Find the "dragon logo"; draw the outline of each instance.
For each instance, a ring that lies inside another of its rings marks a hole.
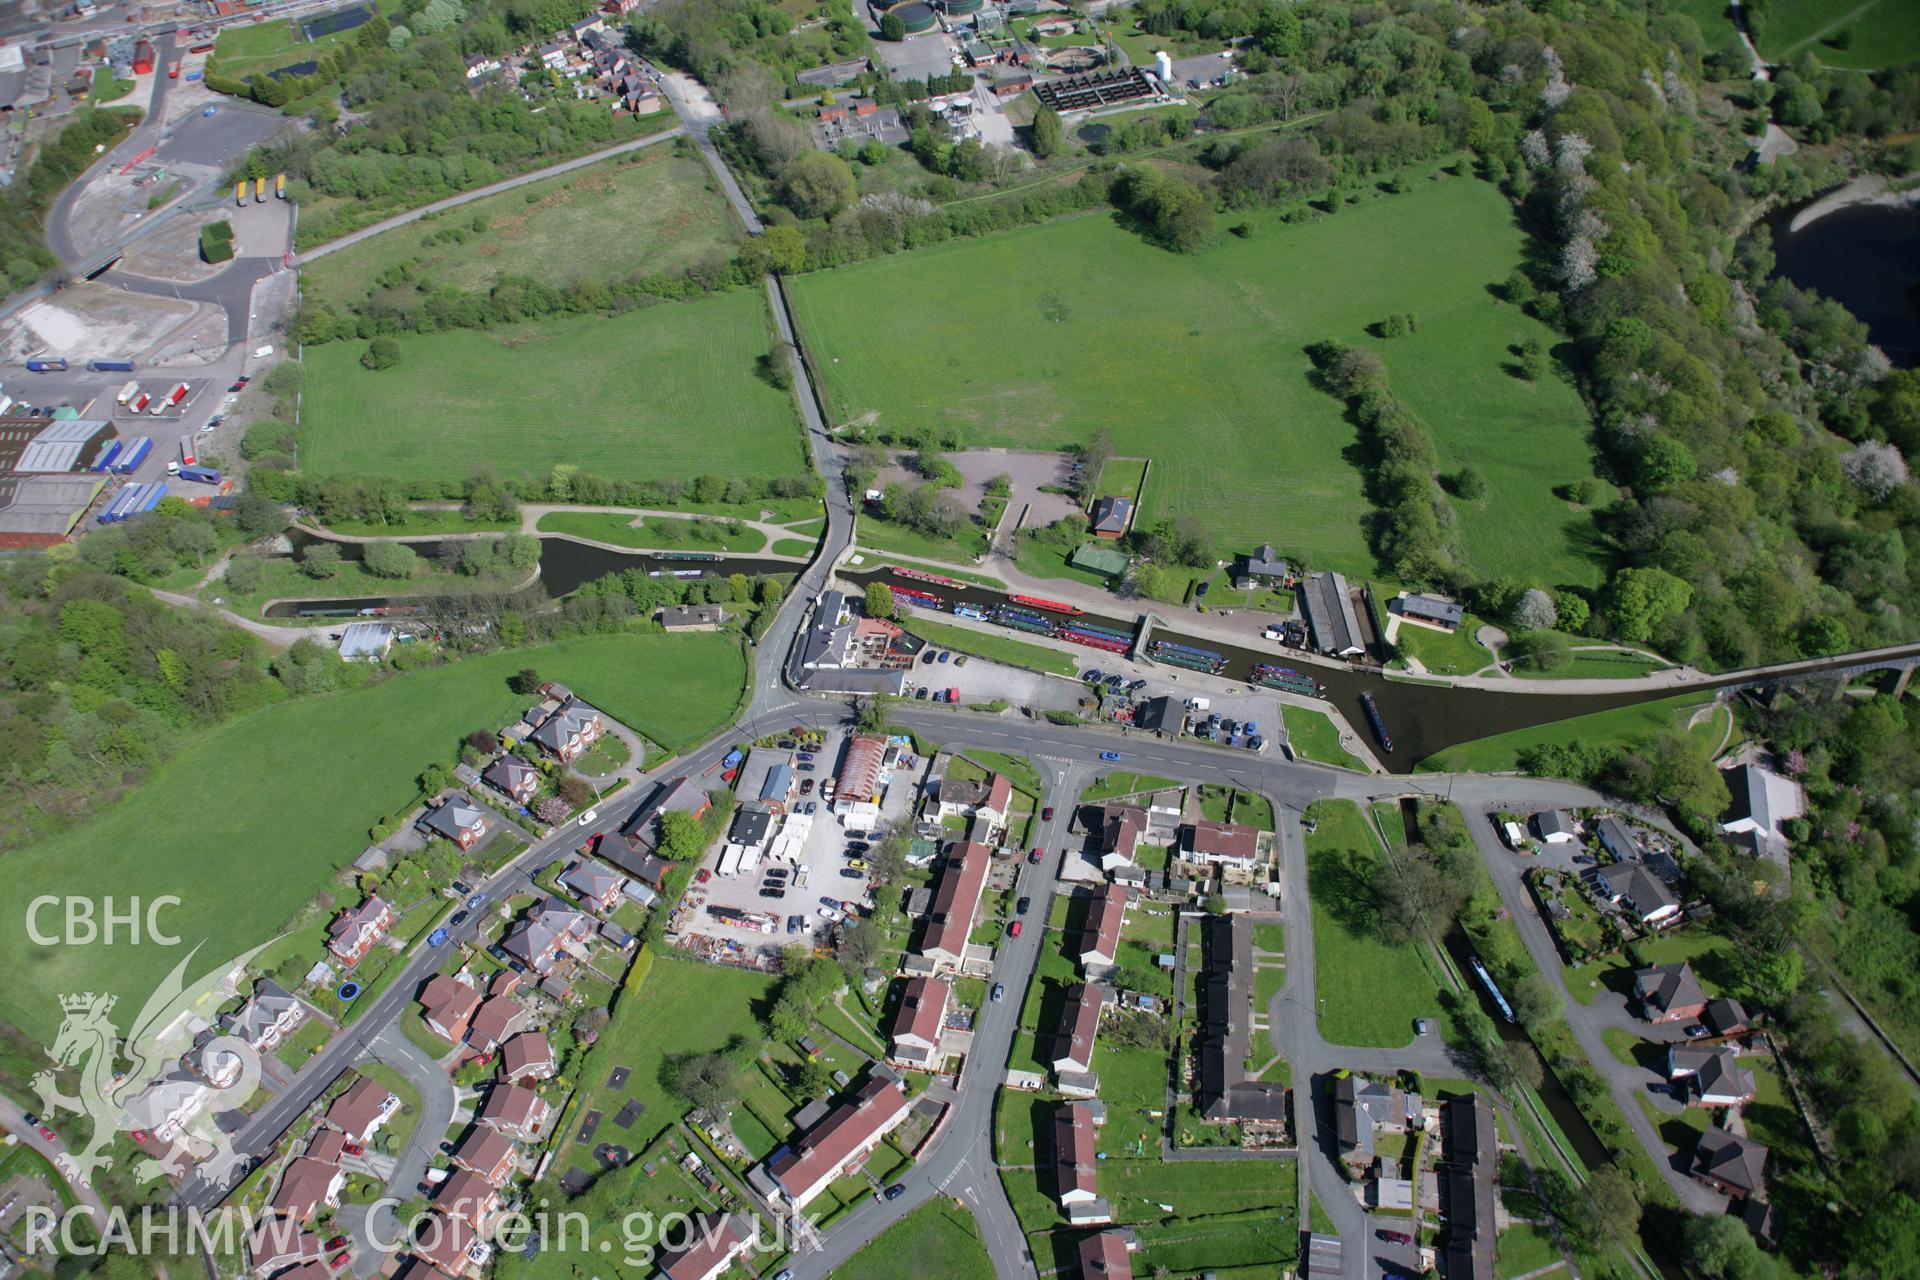
[[[227,975],[239,971],[271,943],[266,943],[189,984],[183,977],[199,948],[195,947],[156,988],[122,1040],[111,1018],[118,997],[94,992],[62,995],[63,1022],[48,1054],[55,1067],[37,1072],[32,1082],[46,1116],[63,1112],[91,1119],[90,1139],[82,1151],[60,1153],[56,1162],[70,1181],[91,1186],[96,1172],[113,1166],[114,1157],[107,1149],[118,1132],[144,1133],[148,1148],[167,1148],[164,1160],[142,1159],[133,1171],[142,1184],[164,1174],[177,1179],[185,1174],[188,1161],[198,1161],[198,1176],[223,1184],[238,1159],[230,1137],[216,1122],[216,1116],[240,1108],[259,1085],[261,1066],[258,1051],[243,1039],[225,1034],[194,1038],[185,1030],[187,1014],[225,986]],[[64,1069],[78,1069],[77,1093],[61,1093],[56,1073]]]

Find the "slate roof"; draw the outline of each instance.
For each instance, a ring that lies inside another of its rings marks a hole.
[[[1663,965],[1635,971],[1636,988],[1646,1006],[1661,1011],[1705,1004],[1707,998],[1688,962]]]

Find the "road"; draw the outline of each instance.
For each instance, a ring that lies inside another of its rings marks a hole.
[[[303,265],[359,243],[376,235],[406,225],[433,214],[657,144],[683,135],[685,128],[677,126],[664,132],[624,143],[437,201],[386,219],[298,254],[298,261]]]

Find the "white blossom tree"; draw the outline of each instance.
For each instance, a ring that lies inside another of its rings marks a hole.
[[[1545,591],[1538,588],[1530,588],[1523,595],[1514,610],[1513,620],[1516,625],[1527,630],[1543,630],[1552,628],[1558,622],[1558,613],[1553,597]]]
[[[1875,501],[1884,499],[1908,480],[1908,466],[1894,445],[1880,441],[1867,441],[1842,455],[1840,460],[1843,473],[1854,484]]]

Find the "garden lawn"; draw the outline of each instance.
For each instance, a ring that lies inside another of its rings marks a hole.
[[[54,991],[109,990],[134,1009],[192,945],[202,946],[186,976],[192,978],[268,940],[366,846],[368,826],[419,802],[416,777],[428,763],[455,759],[460,739],[474,728],[493,728],[522,712],[530,700],[507,689],[507,678],[524,666],[563,683],[653,740],[677,747],[702,738],[731,718],[745,678],[738,642],[728,636],[590,636],[532,649],[501,652],[400,676],[363,688],[274,705],[191,737],[184,749],[123,801],[70,832],[9,854],[0,908],[20,918],[28,901],[41,894],[153,899],[171,893],[184,900],[162,918],[186,946],[38,947],[23,929],[0,930],[0,967],[29,978],[0,988],[0,1015],[31,1036],[50,1036],[61,1018]]]
[[[1473,634],[1481,624],[1478,619],[1467,616],[1453,633],[1448,633],[1402,622],[1396,630],[1396,644],[1403,654],[1418,659],[1425,670],[1436,674],[1465,675],[1479,670],[1492,661],[1492,654],[1474,640]]]
[[[1373,873],[1383,854],[1358,809],[1348,801],[1322,801],[1309,810],[1318,827],[1306,837],[1314,937],[1315,970],[1320,1030],[1335,1045],[1397,1047],[1413,1039],[1413,1019],[1438,1015],[1438,994],[1416,946],[1389,946],[1374,933]]]
[[[1284,226],[1275,210],[1250,214],[1251,237],[1226,237],[1200,255],[1175,255],[1149,245],[1107,216],[1079,217],[796,277],[789,291],[836,421],[877,414],[879,429],[956,428],[969,445],[1048,449],[1085,442],[1096,429],[1109,430],[1120,454],[1153,460],[1139,520],[1191,512],[1225,546],[1270,542],[1314,565],[1367,573],[1374,568],[1361,527],[1368,510],[1360,470],[1343,456],[1357,436],[1340,403],[1310,385],[1305,347],[1328,338],[1380,349],[1394,390],[1430,427],[1445,469],[1471,460],[1488,479],[1488,497],[1458,506],[1464,544],[1475,565],[1542,581],[1597,583],[1600,568],[1583,548],[1590,522],[1551,491],[1589,476],[1588,419],[1573,388],[1555,376],[1531,385],[1508,374],[1509,345],[1555,334],[1488,292],[1520,263],[1524,238],[1504,197],[1471,178],[1443,178],[1306,225]],[[1374,340],[1365,331],[1390,313],[1413,311],[1420,331],[1404,339]],[[965,353],[916,361],[910,379],[897,372],[904,334],[915,351]]]
[[[1103,775],[1079,797],[1085,803],[1144,792],[1184,788],[1185,784],[1169,778],[1132,772],[1117,771]]]
[[[301,452],[303,469],[314,474],[380,474],[404,478],[462,479],[484,465],[506,476],[545,476],[559,462],[608,478],[768,477],[800,474],[808,468],[790,396],[755,377],[755,362],[770,346],[770,327],[764,296],[755,289],[687,303],[652,306],[611,319],[563,316],[504,330],[397,336],[401,365],[376,373],[361,367],[359,342],[337,342],[307,349]]]
[[[930,620],[918,613],[903,622],[907,629],[931,645],[950,649],[1029,670],[1066,676],[1075,675],[1078,669],[1072,655],[1037,645],[1007,638],[1002,635]],[[928,671],[927,683],[938,684],[938,671]]]
[[[730,531],[726,521],[712,519],[648,516],[636,527],[635,516],[620,513],[563,511],[543,514],[536,527],[539,532],[566,534],[623,547],[672,551],[678,549],[756,554],[765,548],[766,537],[755,529],[743,526],[737,533]]]
[[[1610,650],[1574,651],[1568,665],[1549,672],[1534,670],[1525,665],[1516,665],[1512,672],[1516,677],[1535,679],[1628,679],[1667,669],[1671,664],[1632,653]]]
[[[769,549],[770,555],[805,558],[810,557],[817,545],[817,541],[809,539],[778,539]]]
[[[970,1214],[943,1198],[924,1205],[878,1236],[833,1273],[838,1280],[992,1280],[995,1270],[978,1228]]]
[[[413,279],[469,290],[485,290],[504,275],[529,275],[559,286],[577,277],[593,279],[680,270],[709,257],[726,257],[739,233],[708,168],[667,142],[430,215],[322,257],[303,268],[301,286],[305,302],[342,306],[365,298],[384,274],[406,265]]]
[[[1326,713],[1283,703],[1282,712],[1289,743],[1296,755],[1301,758],[1365,772],[1365,765],[1341,746],[1338,730]]]
[[[1684,722],[1703,701],[1698,693],[1685,693],[1661,699],[1641,702],[1483,738],[1448,748],[1420,761],[1416,768],[1423,771],[1452,772],[1499,772],[1516,770],[1518,754],[1530,746],[1547,744],[1564,745],[1576,743],[1627,743]]]

